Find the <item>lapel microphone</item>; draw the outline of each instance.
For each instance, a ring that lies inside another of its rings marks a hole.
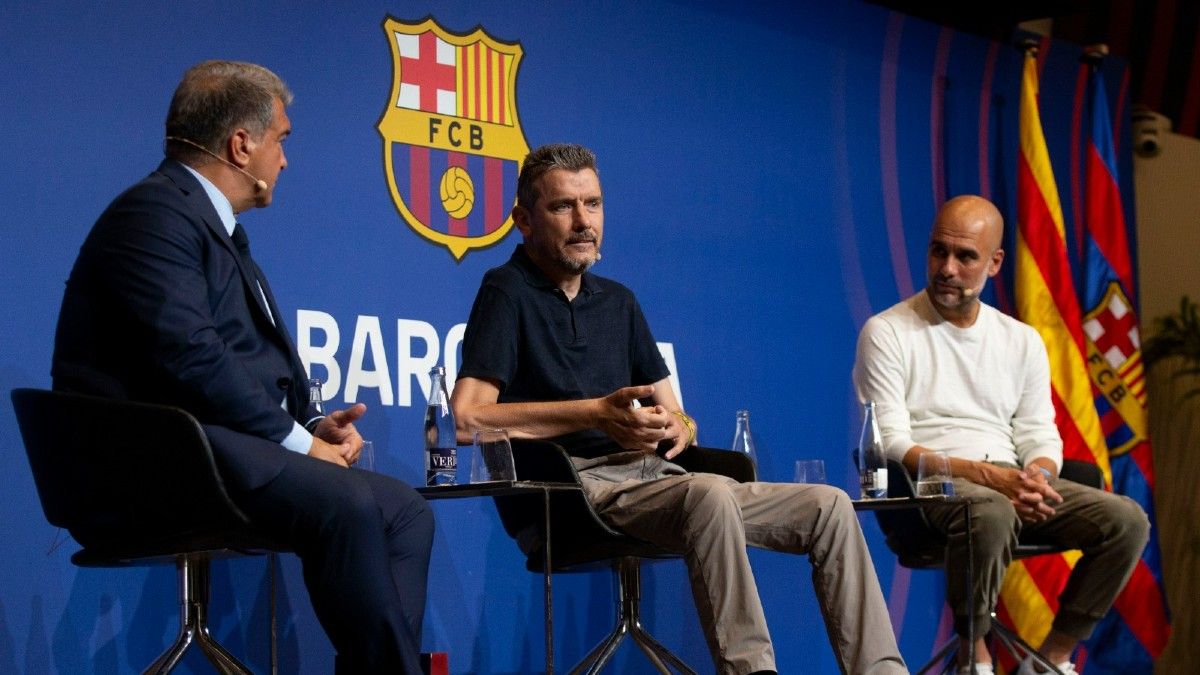
[[[166,136],[164,140],[184,143],[193,147],[209,155],[233,168],[243,174],[254,182],[254,189],[256,193],[266,191],[269,187],[266,181],[257,178],[242,168],[226,159],[219,156],[210,150],[191,140],[185,138],[174,136]]]

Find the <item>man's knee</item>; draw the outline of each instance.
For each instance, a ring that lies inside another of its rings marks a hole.
[[[995,532],[1004,532],[1015,531],[1019,529],[1020,521],[1015,509],[1008,503],[985,502],[971,511],[977,527],[982,531]]]
[[[1015,509],[1005,498],[983,500],[972,505],[972,543],[977,550],[1000,551],[1007,547],[1011,548],[1015,544],[1020,528],[1020,521]]]
[[[683,501],[684,510],[687,518],[691,520],[722,520],[735,515],[740,519],[740,508],[727,480],[719,476],[701,473],[693,475],[688,482]]]
[[[407,535],[420,542],[424,542],[428,545],[432,543],[435,527],[433,510],[425,499],[417,495],[417,500],[412,503],[408,511],[411,515],[404,524],[404,530]]]
[[[1140,555],[1149,540],[1150,524],[1148,516],[1137,502],[1126,496],[1120,496],[1110,509],[1111,513],[1110,521],[1114,529],[1112,539],[1130,550],[1135,556]]]
[[[810,500],[815,499],[815,503],[821,512],[829,514],[829,519],[838,522],[850,520],[857,524],[857,514],[854,509],[853,502],[847,493],[840,489],[824,485],[814,485],[809,489]]]
[[[341,525],[354,522],[361,523],[379,522],[382,517],[379,505],[373,492],[365,481],[357,480],[358,477],[343,469],[344,475],[334,475],[328,485],[328,489],[319,493],[325,498],[313,497],[322,500],[321,509],[325,515],[327,523],[337,523]]]
[[[861,526],[851,498],[846,492],[840,489],[823,485],[819,485],[808,491],[809,505],[815,505],[821,515],[817,525],[818,531],[822,531],[828,534],[836,532],[843,536],[848,533],[861,533]]]

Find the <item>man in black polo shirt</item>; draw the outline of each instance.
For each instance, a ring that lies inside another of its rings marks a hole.
[[[883,598],[852,506],[844,491],[823,485],[739,483],[719,475],[688,473],[670,461],[695,443],[695,423],[680,406],[668,379],[669,373],[635,297],[625,286],[587,271],[600,257],[603,229],[603,201],[593,153],[579,145],[548,145],[531,152],[522,166],[513,218],[524,239],[507,263],[486,273],[472,310],[463,344],[463,361],[451,401],[461,435],[475,428],[505,428],[513,438],[552,438],[570,451],[588,497],[605,521],[631,535],[682,553],[688,567],[695,601],[717,671],[724,673],[775,672],[774,654],[745,545],[808,554],[814,566],[813,578],[835,654],[844,673],[907,673],[896,646]]]

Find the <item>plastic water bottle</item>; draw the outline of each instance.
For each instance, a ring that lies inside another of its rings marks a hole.
[[[322,415],[326,414],[324,406],[322,390],[323,382],[318,378],[311,378],[308,380],[309,394],[309,403],[314,406],[317,412]]]
[[[759,472],[758,459],[754,440],[751,434],[749,420],[749,410],[738,410],[736,413],[736,425],[735,434],[732,445],[732,450],[746,455],[753,461],[757,477]]]
[[[888,474],[881,436],[879,429],[874,401],[868,400],[864,407],[864,420],[857,451],[857,465],[860,477],[861,497],[867,499],[886,498],[888,493]]]
[[[445,380],[445,372],[443,366],[436,366],[430,370],[431,381],[430,392],[424,422],[424,437],[426,480],[426,485],[431,486],[456,484],[457,458],[456,425],[449,403],[449,397]]]

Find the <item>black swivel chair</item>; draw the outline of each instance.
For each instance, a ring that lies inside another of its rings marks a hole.
[[[625,637],[631,637],[660,673],[669,673],[668,664],[681,673],[695,672],[645,630],[640,622],[640,567],[643,560],[678,558],[678,554],[621,533],[603,522],[581,492],[556,492],[551,494],[550,515],[553,572],[571,572],[610,568],[614,574],[617,590],[615,627],[570,672],[600,673]],[[510,496],[495,498],[501,521],[507,533],[514,538],[527,557],[526,568],[532,572],[543,573],[545,533],[542,496]],[[546,441],[514,439],[512,443],[516,473],[519,480],[578,483],[580,479],[566,451],[558,444]],[[739,453],[692,447],[672,461],[691,471],[722,474],[744,483],[755,479],[755,469],[749,458]]]
[[[144,671],[148,673],[169,673],[194,642],[220,673],[251,673],[249,669],[218,644],[207,627],[210,563],[212,559],[284,549],[252,530],[244,514],[231,502],[215,465],[210,446],[196,419],[177,408],[44,390],[15,389],[12,400],[44,513],[50,524],[66,528],[83,547],[71,557],[74,564],[85,567],[121,567],[175,562],[179,575],[181,627],[176,641]],[[274,607],[271,603],[271,662],[275,663]]]
[[[930,525],[922,508],[874,512],[879,524],[886,537],[887,546],[896,554],[901,565],[911,569],[942,568],[944,564],[946,538]],[[992,633],[1004,648],[1019,661],[1023,654],[1031,655],[1051,672],[1059,672],[1013,631],[997,620],[993,614]],[[1103,472],[1096,464],[1074,460],[1064,460],[1059,477],[1100,489],[1104,488]],[[912,497],[917,493],[910,474],[899,461],[888,460],[889,497]],[[1013,553],[1013,560],[1048,554],[1058,554],[1068,550],[1054,545],[1024,541],[1019,538]],[[957,637],[953,637],[938,649],[932,659],[917,672],[924,673],[937,665],[951,662],[958,645]]]

